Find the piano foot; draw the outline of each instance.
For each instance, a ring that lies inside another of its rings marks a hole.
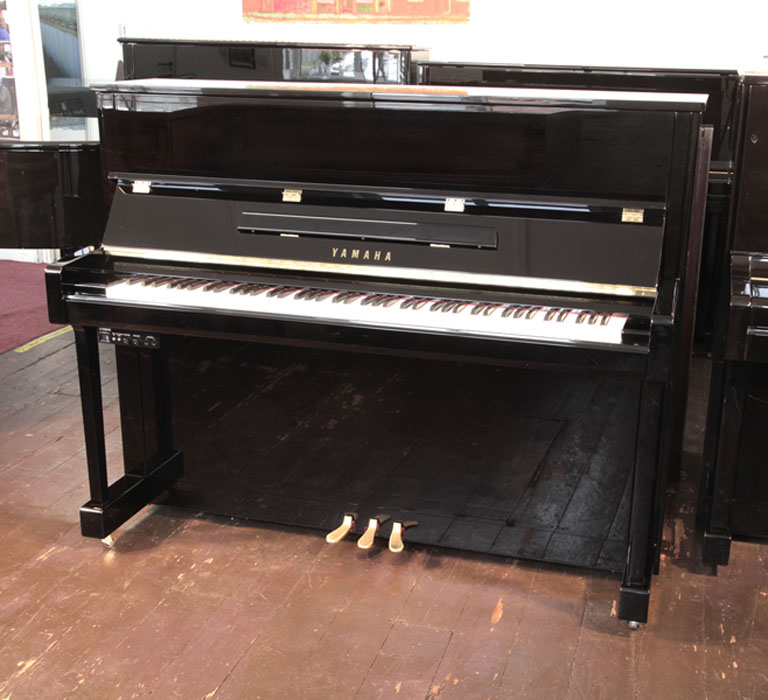
[[[345,513],[341,525],[326,535],[326,540],[328,543],[335,544],[344,539],[347,535],[355,526],[357,518],[357,513]]]
[[[639,629],[641,623],[637,621],[631,620],[629,622],[628,620],[628,625],[629,629],[634,631]]]
[[[357,543],[358,548],[368,550],[372,548],[374,543],[375,538],[380,528],[380,526],[390,519],[390,516],[385,514],[381,514],[369,519],[368,525],[363,535],[359,539]]]
[[[406,529],[418,525],[417,521],[395,521],[393,524],[391,534],[390,534],[388,547],[391,552],[396,553],[402,552],[404,548],[403,536]]]
[[[702,551],[702,562],[716,567],[728,565],[729,561],[731,542],[732,539],[730,535],[708,531],[705,530]]]
[[[105,548],[110,548],[114,546],[115,542],[115,541],[114,537],[110,534],[100,540],[102,544]]]

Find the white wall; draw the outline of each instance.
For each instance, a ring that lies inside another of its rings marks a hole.
[[[568,2],[561,0],[471,0],[471,21],[464,25],[335,24],[318,23],[247,22],[242,21],[242,0],[78,0],[81,30],[86,38],[85,61],[86,77],[91,80],[114,79],[114,68],[121,55],[116,40],[121,32],[134,37],[229,39],[415,44],[431,47],[431,58],[441,60],[673,67],[758,68],[765,65],[762,59],[768,52],[768,2],[764,0],[733,0],[725,5],[722,1],[652,0],[629,2],[618,0],[586,0]]]

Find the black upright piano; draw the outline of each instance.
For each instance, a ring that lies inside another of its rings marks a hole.
[[[698,519],[704,530],[703,561],[716,566],[729,563],[731,537],[768,538],[768,481],[766,475],[763,433],[768,421],[768,267],[768,78],[764,75],[745,75],[743,100],[738,120],[738,146],[736,156],[736,181],[726,255],[722,259],[721,285],[718,290],[716,337],[712,355],[709,407],[702,462]]]
[[[341,521],[368,548],[379,535],[395,550],[403,531],[407,542],[442,545],[621,572],[620,619],[646,621],[651,577],[659,562],[666,455],[673,441],[671,387],[681,335],[681,307],[688,249],[699,240],[712,130],[701,128],[704,95],[381,85],[147,80],[98,87],[102,156],[114,195],[101,249],[47,269],[49,317],[75,328],[91,496],[80,513],[83,535],[104,538],[153,499],[190,508],[329,530]],[[99,369],[99,345],[116,349],[125,475],[108,482]]]
[[[106,211],[103,198],[101,165],[98,143],[39,143],[0,141],[0,248],[53,248],[73,250],[100,242],[106,220]]]
[[[318,81],[380,83],[409,83],[415,80],[415,60],[425,61],[429,51],[411,46],[395,45],[344,44],[199,40],[155,39],[123,37],[119,39],[123,53],[123,77],[128,80],[154,78],[251,80],[282,81]]]

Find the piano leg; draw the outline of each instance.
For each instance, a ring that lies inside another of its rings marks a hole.
[[[746,363],[725,362],[723,370],[722,401],[718,424],[707,428],[716,431],[717,441],[714,462],[708,475],[709,483],[706,492],[709,499],[702,554],[702,562],[715,566],[728,564],[731,544],[730,519],[736,475],[744,406],[750,378],[750,365]]]
[[[664,395],[664,383],[645,381],[642,386],[638,416],[635,458],[632,488],[627,560],[625,565],[619,599],[618,618],[634,623],[647,622],[650,586],[659,546],[656,535],[657,529],[656,522],[661,516],[663,501],[659,504],[656,495],[659,484],[658,470]]]
[[[134,372],[125,372],[120,380],[120,366],[130,366],[130,360],[125,356],[118,364],[121,412],[132,417],[123,423],[123,437],[127,439],[125,455],[125,475],[112,484],[108,483],[98,345],[96,328],[76,327],[75,334],[90,492],[90,501],[80,508],[81,530],[84,536],[105,539],[119,526],[173,484],[183,473],[182,454],[172,449],[167,373],[163,358],[151,356],[149,352],[125,348],[137,355]],[[121,396],[124,388],[127,397]]]

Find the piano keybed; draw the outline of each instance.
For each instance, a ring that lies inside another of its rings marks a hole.
[[[628,317],[617,313],[603,313],[582,309],[423,296],[309,286],[305,287],[154,275],[135,275],[112,282],[105,290],[106,299],[120,303],[156,305],[189,309],[212,309],[309,321],[338,322],[392,329],[511,339],[517,338],[564,342],[582,342],[616,345],[622,343],[622,333]]]

